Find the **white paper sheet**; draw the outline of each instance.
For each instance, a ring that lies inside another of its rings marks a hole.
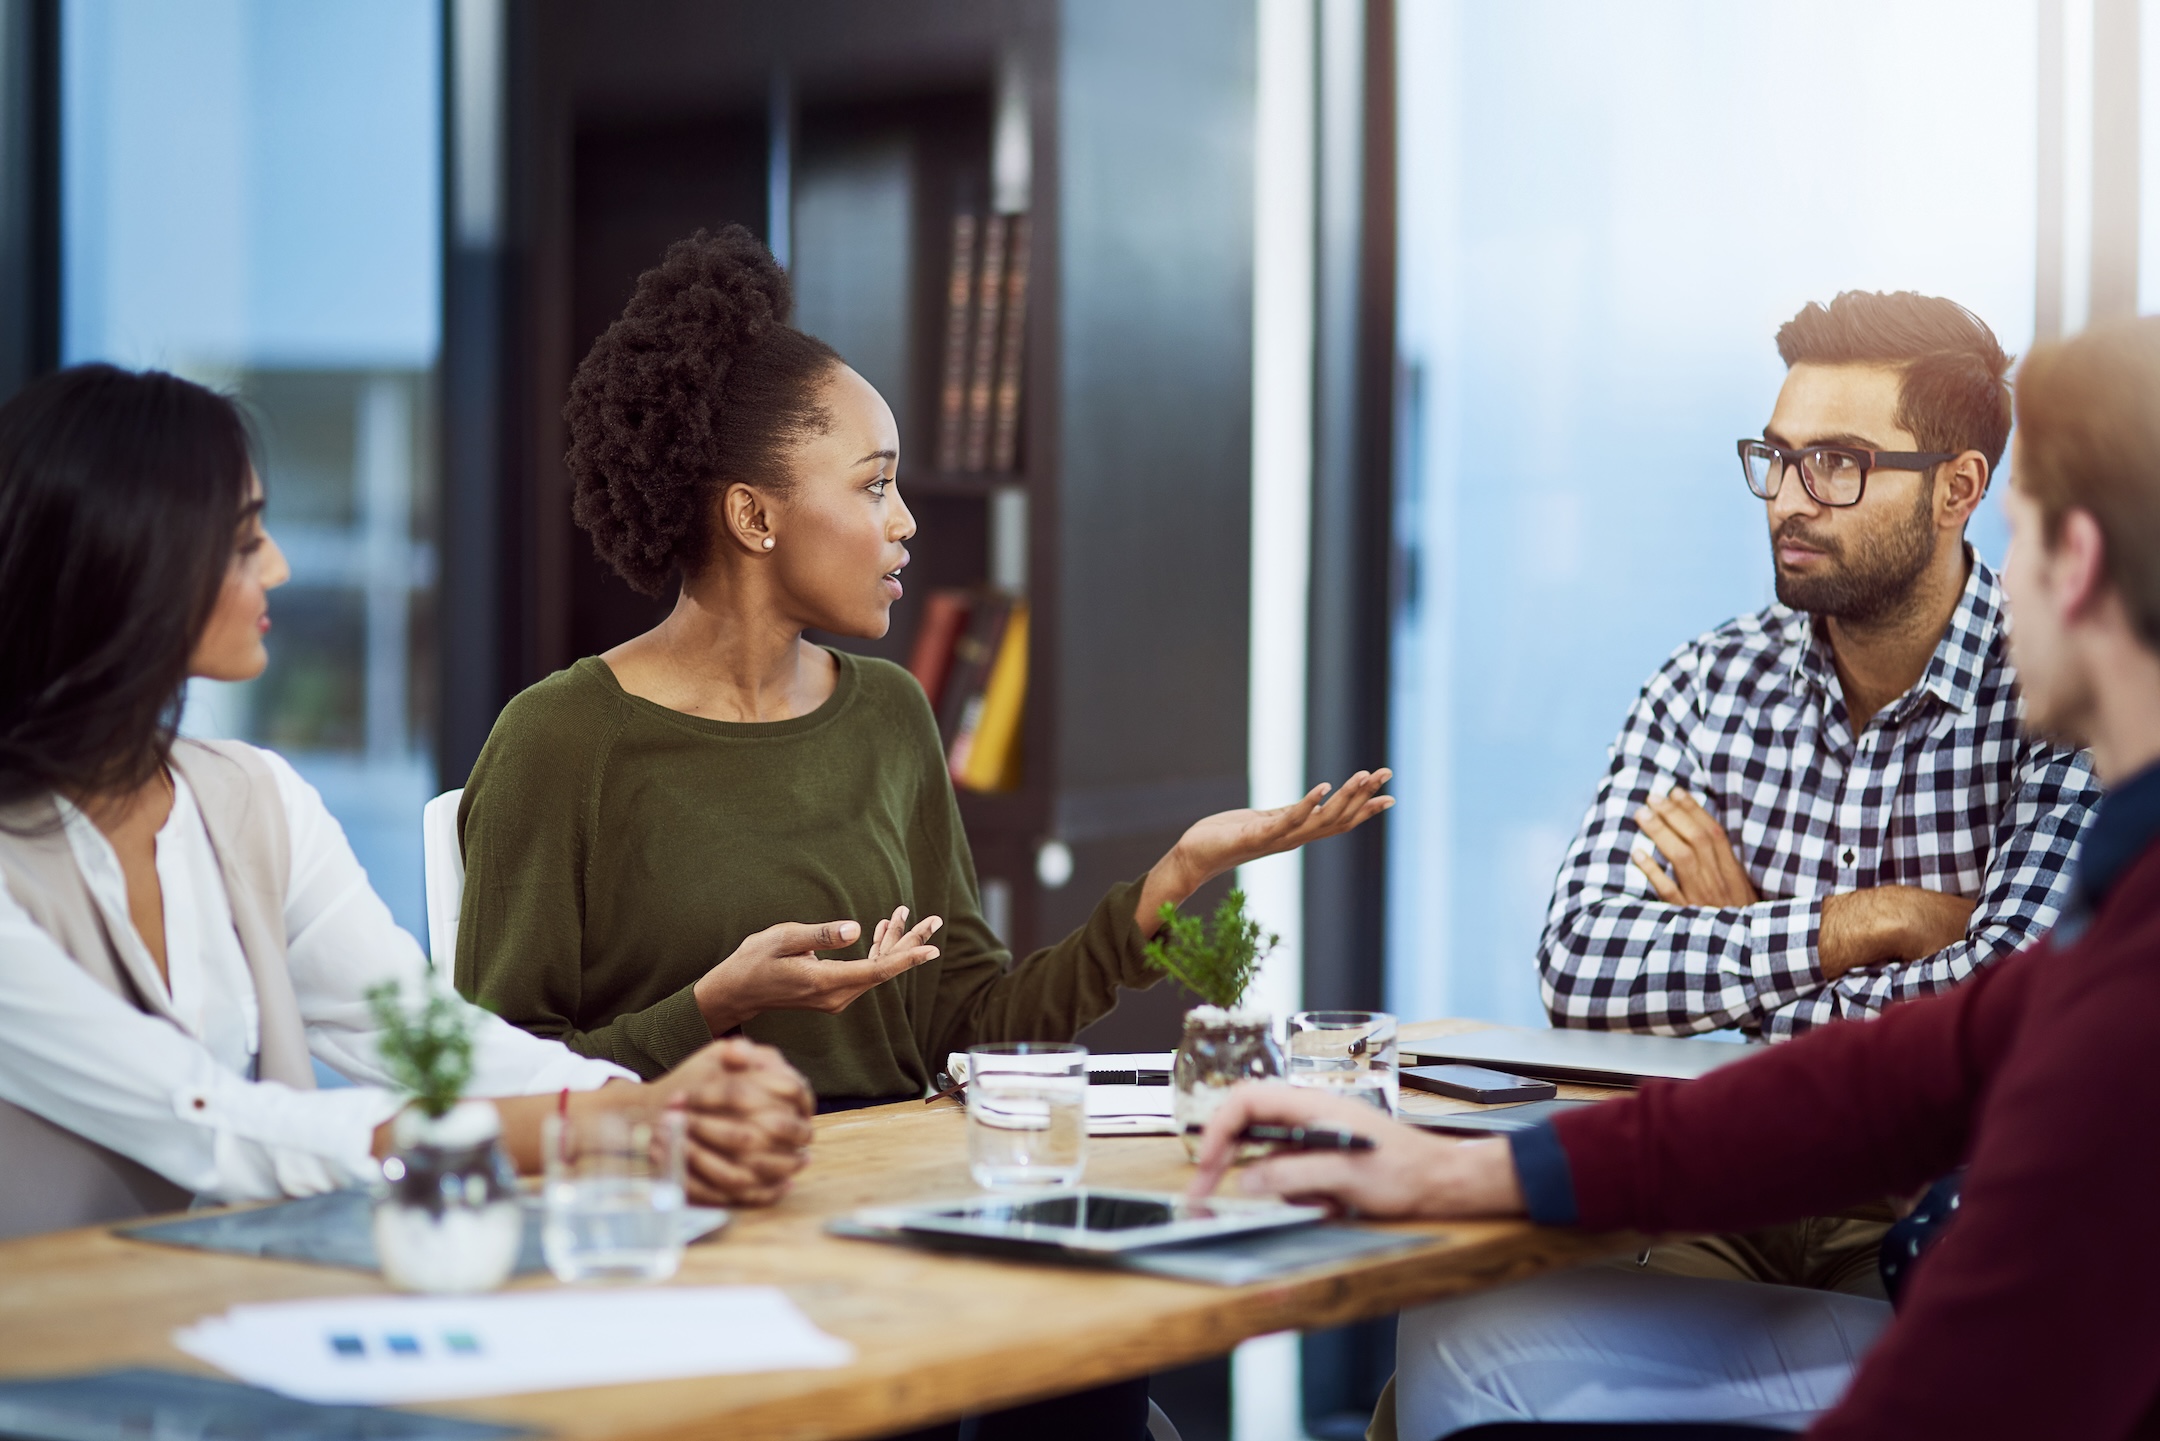
[[[1175,1134],[1172,1089],[1167,1086],[1117,1085],[1094,1084],[1089,1087],[1087,1106],[1090,1136]],[[1087,1064],[1088,1071],[1171,1071],[1175,1053],[1090,1054]],[[955,1052],[948,1054],[947,1073],[964,1082],[967,1074],[967,1053]]]
[[[854,1347],[821,1331],[776,1287],[738,1286],[520,1292],[473,1297],[366,1296],[237,1306],[174,1332],[177,1347],[248,1382],[305,1400],[327,1403],[402,1404],[710,1375],[845,1366],[854,1360]]]

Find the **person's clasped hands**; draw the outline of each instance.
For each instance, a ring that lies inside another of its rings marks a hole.
[[[815,1100],[809,1085],[777,1050],[739,1037],[709,1043],[651,1086],[661,1104],[686,1111],[685,1185],[692,1203],[708,1205],[767,1205],[782,1199],[809,1158]]]
[[[1274,1196],[1293,1202],[1325,1204],[1337,1213],[1392,1219],[1493,1217],[1523,1214],[1525,1205],[1506,1140],[1455,1141],[1430,1135],[1390,1119],[1364,1101],[1280,1082],[1245,1083],[1232,1090],[1207,1121],[1189,1197],[1202,1201],[1221,1185],[1237,1154],[1239,1133],[1252,1124],[1328,1126],[1371,1138],[1373,1150],[1278,1153],[1244,1166],[1236,1177],[1235,1188],[1249,1195]]]

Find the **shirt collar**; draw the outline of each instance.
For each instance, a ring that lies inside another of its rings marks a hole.
[[[2160,763],[2156,763],[2105,793],[2083,837],[2073,875],[2069,911],[2085,916],[2096,910],[2123,875],[2160,835]]]
[[[2003,628],[2004,600],[1996,575],[1967,545],[1968,576],[1960,598],[1919,682],[1885,712],[1892,719],[1901,719],[1923,694],[1931,694],[1951,709],[1965,714],[1976,706],[1987,665]],[[1833,654],[1825,625],[1810,615],[1795,640],[1790,671],[1797,687],[1816,686],[1826,697],[1840,694]]]

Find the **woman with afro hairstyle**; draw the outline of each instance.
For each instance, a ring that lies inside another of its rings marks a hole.
[[[1064,1040],[1112,1008],[1119,988],[1155,981],[1142,953],[1163,908],[1237,865],[1347,830],[1387,808],[1386,772],[1356,775],[1330,798],[1325,785],[1278,811],[1232,811],[1201,819],[1144,876],[1113,888],[1079,931],[1015,964],[983,920],[975,872],[928,701],[901,667],[810,643],[806,630],[874,639],[885,634],[917,526],[901,495],[896,421],[879,393],[823,343],[789,326],[790,281],[749,232],[733,227],[673,244],[576,371],[566,409],[575,516],[604,560],[635,589],[676,602],[655,629],[538,682],[506,707],[473,771],[459,814],[467,880],[455,958],[458,988],[518,1025],[649,1077],[736,1031],[777,1047],[811,1081],[825,1110],[924,1096],[947,1053],[986,1040]]]

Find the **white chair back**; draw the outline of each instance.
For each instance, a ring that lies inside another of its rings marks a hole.
[[[422,817],[424,870],[429,947],[434,970],[445,976],[452,974],[465,869],[458,832],[458,811],[462,793],[462,787],[445,792],[426,803]]]

